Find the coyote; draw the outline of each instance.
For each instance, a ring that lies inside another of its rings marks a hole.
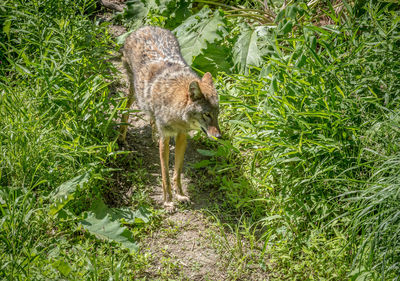
[[[201,79],[187,64],[182,57],[177,39],[170,31],[157,27],[146,26],[139,29],[128,36],[125,43],[123,53],[123,62],[128,74],[129,90],[127,108],[133,103],[135,94],[139,108],[150,116],[150,122],[153,128],[157,130],[159,137],[159,148],[161,167],[164,206],[167,211],[172,212],[174,207],[169,176],[169,143],[170,137],[175,137],[175,163],[173,181],[177,200],[181,202],[190,202],[190,198],[183,193],[181,182],[181,175],[186,145],[187,133],[192,130],[202,129],[210,138],[221,138],[218,122],[219,107],[218,96],[214,86],[211,74],[207,72]],[[120,128],[120,140],[125,142],[127,129],[128,112],[122,115],[122,124]]]

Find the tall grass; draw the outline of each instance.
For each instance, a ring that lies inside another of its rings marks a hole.
[[[280,255],[289,255],[291,262],[299,262],[302,268],[293,267],[284,273],[315,278],[345,278],[349,274],[355,278],[360,275],[360,265],[364,275],[388,280],[399,275],[398,202],[399,187],[397,183],[398,165],[398,127],[395,123],[399,101],[399,39],[398,25],[400,13],[397,6],[367,3],[359,12],[347,5],[343,17],[335,17],[327,11],[333,24],[328,26],[316,26],[311,13],[311,22],[307,21],[307,12],[301,21],[292,22],[294,27],[290,32],[277,28],[270,31],[263,46],[268,49],[263,68],[254,68],[251,75],[222,75],[220,84],[223,94],[221,98],[229,135],[235,147],[239,148],[243,153],[247,175],[257,189],[267,191],[265,198],[256,199],[265,202],[264,214],[258,214],[266,229],[273,229],[271,239],[275,244],[278,264],[290,266],[287,260]],[[357,260],[358,269],[350,274],[349,263]],[[312,260],[312,255],[324,260],[324,264],[320,269],[318,260]],[[336,268],[335,274],[327,268]]]
[[[78,166],[82,168],[82,160],[87,164],[102,161],[97,152],[102,150],[104,156],[109,143],[107,138],[113,116],[112,102],[109,98],[106,79],[111,79],[110,65],[105,62],[111,42],[104,27],[93,25],[83,13],[93,5],[92,1],[79,3],[28,1],[23,3],[27,8],[16,12],[12,1],[5,6],[5,22],[11,23],[7,35],[7,41],[1,44],[3,54],[8,58],[3,62],[1,82],[2,94],[1,126],[2,152],[2,184],[7,185],[33,184],[47,178],[40,184],[54,186],[76,173]],[[50,176],[56,171],[62,171],[62,177]]]
[[[95,9],[96,1],[26,1],[12,0],[1,3],[0,14],[0,153],[0,279],[13,280],[34,280],[55,279],[68,276],[78,278],[88,273],[87,260],[72,261],[77,255],[84,259],[92,258],[94,244],[84,247],[69,244],[69,237],[76,227],[73,214],[78,215],[90,204],[89,198],[101,190],[101,181],[106,175],[104,162],[114,150],[114,139],[113,120],[119,107],[119,100],[110,98],[108,87],[114,71],[107,59],[114,47],[105,25],[94,22],[89,16]],[[65,211],[63,217],[56,220],[48,214],[48,206],[52,203],[47,195],[63,182],[83,172],[89,172],[90,180],[77,194],[76,198]],[[75,255],[63,256],[68,247]]]
[[[361,271],[366,268],[371,269],[378,274],[364,273],[366,276],[378,278],[383,280],[388,279],[398,280],[400,271],[400,244],[400,234],[399,230],[400,224],[400,213],[399,158],[399,113],[397,109],[393,112],[388,112],[385,119],[374,123],[366,135],[366,145],[361,152],[371,160],[367,165],[370,167],[371,174],[367,181],[361,184],[358,189],[343,195],[347,196],[348,200],[354,202],[355,207],[349,215],[352,218],[351,223],[351,242],[358,246],[356,254],[355,261]]]

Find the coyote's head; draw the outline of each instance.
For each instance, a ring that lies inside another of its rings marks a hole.
[[[207,72],[200,81],[194,80],[190,83],[188,91],[189,91],[189,97],[191,101],[187,115],[188,120],[190,124],[191,129],[202,129],[206,133],[209,138],[220,138],[221,135],[218,123],[219,105],[218,100],[218,96],[214,86],[211,74]]]

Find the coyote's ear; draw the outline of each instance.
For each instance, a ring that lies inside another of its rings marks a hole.
[[[198,100],[203,97],[203,95],[200,89],[200,87],[197,81],[194,80],[190,83],[189,88],[189,93],[190,99],[194,101],[197,100]]]
[[[202,80],[203,83],[206,83],[210,85],[213,85],[213,81],[211,73],[207,72],[206,72],[203,77]]]

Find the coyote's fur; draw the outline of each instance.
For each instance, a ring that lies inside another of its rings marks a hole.
[[[181,183],[181,175],[186,144],[187,133],[192,130],[202,129],[210,137],[220,138],[220,132],[217,119],[219,111],[218,98],[213,82],[211,74],[207,73],[201,78],[189,67],[182,57],[178,41],[170,31],[161,28],[148,26],[139,29],[128,36],[124,46],[123,55],[123,61],[128,74],[129,85],[130,83],[127,107],[131,106],[135,95],[140,108],[150,116],[151,122],[156,128],[160,137],[159,144],[162,178],[162,184],[164,196],[164,207],[171,212],[174,208],[169,177],[169,143],[170,137],[176,137],[175,158],[175,166],[173,178],[177,201],[189,202],[189,197],[184,195]],[[120,130],[120,140],[125,141],[127,128],[128,112],[122,116],[122,124]]]

